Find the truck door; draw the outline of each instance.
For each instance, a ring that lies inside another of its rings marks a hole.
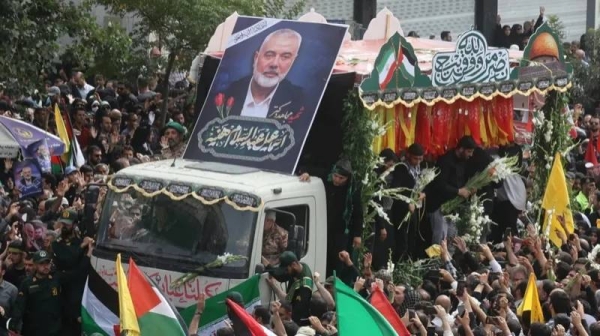
[[[257,232],[257,247],[255,250],[260,253],[256,260],[260,261],[263,256],[271,260],[277,259],[273,254],[276,245],[280,248],[276,251],[277,255],[286,250],[295,252],[300,260],[308,265],[313,271],[318,257],[316,254],[316,236],[317,232],[314,228],[316,219],[315,214],[315,207],[316,203],[314,197],[301,197],[299,198],[278,200],[269,202],[266,204],[258,226],[260,232]],[[282,244],[271,238],[277,238],[281,235],[265,235],[265,222],[269,213],[275,213],[275,224],[287,234],[287,243]],[[261,296],[262,302],[268,302],[277,299],[268,286],[265,281],[261,281]],[[285,293],[284,284],[279,284]],[[265,273],[262,278],[266,278],[269,275]]]

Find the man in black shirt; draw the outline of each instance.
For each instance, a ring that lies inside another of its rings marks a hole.
[[[458,196],[468,199],[474,191],[464,187],[467,181],[467,160],[473,156],[474,151],[477,146],[474,140],[471,136],[464,136],[459,141],[457,147],[449,151],[439,158],[436,164],[440,172],[434,181],[428,185],[425,192],[427,196],[426,209],[429,215],[433,231],[432,244],[440,244],[442,240],[447,238],[448,235],[453,236],[455,230],[450,228],[448,223],[441,211],[441,206],[448,201]]]
[[[23,280],[26,276],[24,257],[26,253],[25,250],[25,246],[21,240],[15,240],[9,244],[8,251],[8,257],[11,263],[9,267],[8,267],[4,276],[4,279],[14,285],[18,288]]]

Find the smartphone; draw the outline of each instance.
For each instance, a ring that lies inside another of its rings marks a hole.
[[[505,241],[507,237],[512,237],[512,230],[509,226],[509,228],[506,228],[504,235],[504,239]]]
[[[416,312],[413,310],[409,309],[408,312],[409,321],[412,321],[416,316]]]
[[[456,294],[457,297],[461,297],[463,296],[465,291],[466,283],[464,280],[460,280],[457,285]]]

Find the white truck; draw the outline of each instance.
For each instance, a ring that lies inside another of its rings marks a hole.
[[[132,256],[147,275],[153,279],[179,309],[195,304],[200,292],[212,296],[232,288],[263,269],[261,263],[265,210],[276,211],[277,224],[289,232],[288,250],[294,251],[312,270],[324,275],[326,266],[327,233],[326,194],[321,179],[314,178],[309,182],[302,182],[295,176],[267,172],[252,168],[208,162],[198,162],[178,159],[136,165],[118,172],[109,183],[97,231],[97,244],[92,257],[92,266],[109,284],[116,285],[115,262],[117,253],[121,253],[124,261]],[[186,285],[175,290],[170,287],[175,280],[186,272],[205,265],[224,253],[241,256],[246,258],[206,272]],[[264,281],[260,281],[261,302],[268,302],[272,292]]]

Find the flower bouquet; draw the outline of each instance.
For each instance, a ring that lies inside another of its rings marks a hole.
[[[484,201],[474,194],[470,199],[470,203],[468,205],[459,207],[458,212],[445,217],[456,224],[457,234],[463,238],[467,244],[479,244],[483,230],[488,224],[495,224],[488,216],[484,214],[485,212],[482,202]]]
[[[223,93],[219,93],[215,96],[215,100],[214,102],[218,113],[220,118],[223,119],[229,116],[229,114],[233,106],[234,102],[234,97],[229,97],[225,102],[225,96]]]
[[[480,189],[492,183],[497,183],[518,172],[518,157],[506,157],[496,159],[487,166],[486,169],[469,179],[464,187],[472,191]],[[453,199],[443,204],[441,208],[443,214],[450,214],[455,213],[458,207],[466,201],[463,197],[458,196]]]
[[[229,253],[225,253],[224,255],[219,256],[213,261],[202,266],[192,271],[186,273],[174,281],[171,286],[172,289],[178,288],[184,285],[197,277],[203,273],[209,270],[222,267],[228,264],[247,259],[246,257],[238,255],[233,255]]]
[[[425,189],[425,187],[431,183],[439,174],[439,169],[435,168],[425,168],[421,173],[419,177],[416,182],[415,186],[412,190],[410,200],[412,201],[408,204],[415,204],[416,208],[422,208],[422,200],[421,195]],[[413,213],[408,212],[405,217],[400,224],[401,225],[409,220]]]
[[[588,259],[590,263],[590,265],[593,269],[600,270],[600,260],[598,259],[600,256],[599,254],[600,250],[600,245],[596,245],[588,256]]]

